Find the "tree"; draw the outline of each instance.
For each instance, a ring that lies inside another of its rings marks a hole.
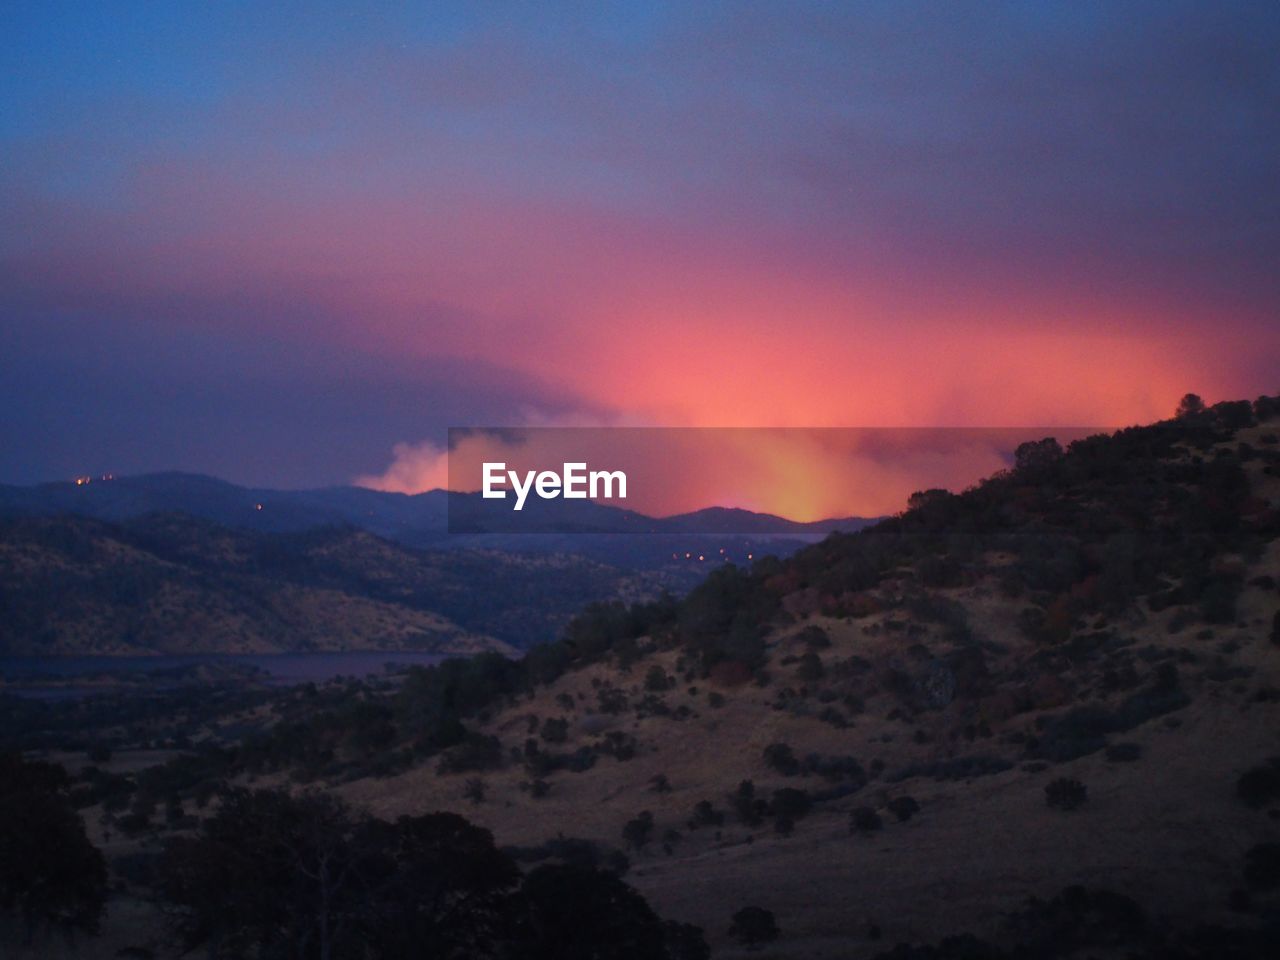
[[[1187,393],[1180,400],[1176,413],[1177,419],[1187,419],[1199,416],[1205,412],[1206,407],[1200,396],[1194,393]]]
[[[1046,785],[1045,790],[1046,802],[1048,806],[1064,810],[1074,810],[1087,803],[1087,787],[1078,780],[1067,778],[1059,778]]]
[[[637,817],[630,820],[625,824],[622,833],[623,838],[627,845],[634,849],[639,850],[646,846],[650,839],[654,828],[653,814],[648,811],[643,811]]]
[[[1020,444],[1015,451],[1015,471],[1026,479],[1033,479],[1041,475],[1062,459],[1064,450],[1054,437],[1047,437],[1038,441],[1030,441]]]
[[[283,791],[234,789],[223,793],[218,813],[204,823],[200,837],[175,839],[166,846],[162,870],[163,896],[179,907],[178,928],[191,946],[208,941],[213,954],[245,955],[256,945],[301,956],[313,951],[321,960],[329,960],[355,924],[362,885],[358,878],[362,866],[379,873],[373,865],[360,863],[363,858],[373,859],[356,840],[366,823],[330,794],[310,793],[294,797]]]
[[[372,883],[372,901],[362,924],[363,933],[383,958],[447,957],[452,956],[483,957],[495,953],[494,945],[509,936],[515,891],[521,876],[515,863],[494,845],[492,833],[453,813],[434,813],[415,817],[402,817],[393,824],[372,821],[372,847],[385,855],[383,876],[362,878]]]
[[[438,813],[389,823],[355,813],[330,795],[310,793],[294,796],[282,791],[237,789],[224,793],[218,813],[204,824],[198,836],[170,840],[162,860],[159,885],[163,896],[176,907],[179,929],[190,946],[207,943],[212,956],[265,955],[327,960],[350,957],[390,960],[422,956],[490,956],[508,934],[512,916],[511,898],[520,876],[514,861],[494,847],[492,834],[454,814]]]
[[[520,891],[525,910],[516,955],[521,960],[667,960],[672,956],[699,957],[707,954],[696,952],[700,934],[693,928],[681,927],[672,932],[672,947],[681,946],[683,955],[668,950],[668,930],[643,897],[611,873],[580,865],[543,865],[529,873]]]
[[[670,679],[663,668],[659,665],[655,664],[649,668],[646,674],[644,684],[645,690],[649,692],[659,693],[667,690],[672,685]]]
[[[60,766],[25,760],[18,754],[0,754],[0,912],[20,919],[27,942],[43,928],[96,933],[106,896],[107,870],[102,853],[89,842],[83,823],[63,792],[69,780]]]
[[[920,810],[918,802],[910,796],[902,796],[890,800],[887,805],[888,809],[896,817],[899,822],[905,822]]]
[[[778,939],[779,930],[772,912],[757,906],[747,906],[734,913],[728,934],[749,948]]]

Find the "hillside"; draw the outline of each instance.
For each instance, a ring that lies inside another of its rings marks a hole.
[[[446,553],[415,551],[354,528],[324,528],[298,533],[264,533],[235,529],[181,515],[157,515],[116,523],[66,515],[0,519],[0,654],[116,654],[308,650],[409,649],[467,654],[485,650],[502,650],[554,636],[573,612],[596,598],[619,596],[637,599],[655,595],[667,582],[659,575],[631,574],[592,560],[565,555],[528,555],[476,550]]]
[[[364,779],[340,788],[344,796],[382,816],[441,808],[461,810],[531,861],[566,851],[564,838],[580,838],[601,851],[624,848],[632,864],[626,877],[667,917],[703,926],[719,958],[740,953],[725,935],[731,913],[747,903],[771,909],[784,935],[764,955],[783,957],[871,957],[897,942],[926,943],[966,931],[990,942],[977,957],[1038,937],[1062,940],[1046,957],[1103,947],[1171,956],[1169,943],[1208,923],[1246,932],[1210,936],[1214,949],[1277,918],[1280,901],[1260,857],[1280,838],[1280,789],[1267,764],[1280,755],[1280,450],[1272,401],[1257,424],[1248,404],[1076,444],[1065,454],[1052,444],[1027,445],[1013,470],[959,496],[934,491],[916,498],[909,513],[866,533],[834,537],[790,559],[717,575],[673,611],[631,621],[596,615],[578,623],[575,667],[476,721],[476,733],[500,744],[487,754],[475,746],[389,779]],[[1082,783],[1088,802],[1070,811],[1047,804],[1046,788],[1060,779]],[[1242,796],[1236,785],[1249,770],[1268,789]],[[1106,893],[1055,896],[1076,883]]]
[[[451,810],[484,827],[530,877],[545,863],[593,864],[621,874],[665,919],[700,926],[715,956],[903,960],[1108,957],[1262,960],[1273,955],[1280,915],[1280,401],[1264,397],[1060,447],[1050,439],[1021,446],[1014,467],[965,492],[921,491],[902,515],[855,534],[837,534],[792,556],[719,567],[683,600],[594,604],[571,622],[560,641],[535,647],[519,660],[484,655],[376,680],[241,695],[221,689],[62,705],[5,702],[7,741],[45,749],[78,771],[71,793],[123,883],[93,957],[145,943],[167,957],[153,852],[162,839],[190,837],[210,815],[209,798],[226,784],[279,787],[305,798],[322,790],[388,822]],[[353,563],[376,583],[385,540],[364,548],[317,535],[297,578],[316,587]],[[163,534],[170,563],[190,549],[224,572],[251,567],[238,534],[191,532],[191,543]],[[730,917],[748,905],[770,911],[781,933],[761,946],[730,930]],[[107,744],[118,756],[106,773],[82,760],[88,745]]]

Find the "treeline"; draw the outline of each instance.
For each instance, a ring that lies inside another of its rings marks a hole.
[[[184,950],[205,947],[208,957],[290,957],[299,960],[396,960],[426,956],[536,960],[550,958],[616,958],[630,960],[705,960],[710,954],[698,928],[661,920],[638,893],[611,871],[578,863],[544,864],[524,875],[508,854],[496,848],[491,833],[452,813],[434,813],[386,822],[355,811],[330,794],[228,788],[218,796],[215,811],[192,832],[168,839],[160,852],[135,854],[121,864],[114,880],[161,907]],[[19,921],[17,938],[32,946],[56,934],[97,932],[112,879],[101,854],[89,842],[67,794],[68,780],[60,767],[0,755],[0,917]]]

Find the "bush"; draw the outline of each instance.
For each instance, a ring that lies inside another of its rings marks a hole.
[[[825,671],[821,660],[816,653],[811,651],[806,653],[801,658],[796,673],[797,680],[807,683],[815,682],[823,678]]]
[[[644,687],[646,691],[656,693],[664,692],[670,688],[674,682],[661,666],[655,664],[649,668],[645,676]]]
[[[769,810],[773,816],[793,821],[801,819],[812,809],[812,800],[806,791],[793,788],[783,788],[774,791]]]
[[[1046,785],[1045,790],[1046,803],[1049,807],[1064,810],[1073,810],[1079,808],[1087,802],[1087,789],[1085,785],[1077,780],[1069,778],[1059,778]]]
[[[883,824],[880,816],[873,808],[865,806],[853,810],[850,817],[850,833],[867,833],[880,830]]]
[[[729,936],[750,948],[776,940],[780,932],[772,912],[757,906],[748,906],[739,910],[732,916]]]
[[[709,800],[703,799],[695,805],[692,818],[689,822],[690,830],[706,826],[722,826],[724,819],[724,814],[716,810]]]
[[[479,778],[469,778],[465,784],[463,796],[473,804],[478,805],[484,801],[487,791],[487,785],[483,779]]]
[[[622,836],[625,843],[633,849],[640,850],[644,848],[651,839],[654,827],[654,819],[652,813],[648,811],[642,811],[637,817],[630,820],[624,825]]]
[[[1237,796],[1250,807],[1259,808],[1280,799],[1280,758],[1273,758],[1265,763],[1246,771],[1237,782]]]
[[[557,744],[566,742],[568,734],[568,719],[562,718],[549,718],[543,722],[540,735],[544,742]]]
[[[809,625],[797,633],[796,639],[804,643],[809,650],[815,651],[831,647],[831,641],[827,631],[815,625]]]
[[[783,743],[772,743],[763,750],[763,759],[768,766],[784,776],[794,776],[800,772],[800,764],[791,747]]]
[[[443,774],[490,770],[502,765],[502,748],[499,740],[493,736],[486,736],[469,732],[463,742],[446,750],[442,755],[437,766],[437,772]]]
[[[905,822],[920,811],[919,803],[909,796],[904,796],[890,800],[887,806],[899,822]]]

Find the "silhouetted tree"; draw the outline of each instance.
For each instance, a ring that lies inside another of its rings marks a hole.
[[[529,873],[521,890],[525,914],[515,955],[522,960],[669,960],[666,928],[642,896],[611,873],[579,865],[543,865]],[[689,928],[681,927],[674,941],[684,944],[685,956],[699,956],[688,952],[688,939],[695,936]]]
[[[1182,419],[1186,419],[1198,416],[1204,413],[1206,408],[1204,403],[1200,396],[1194,393],[1188,393],[1183,396],[1179,402],[1176,413],[1177,418]]]
[[[21,920],[27,942],[44,927],[69,932],[96,932],[105,900],[107,875],[104,857],[88,840],[82,819],[72,808],[63,791],[68,782],[64,770],[56,765],[26,761],[17,754],[0,754],[0,912]]]
[[[757,906],[747,906],[736,912],[732,918],[729,935],[750,948],[778,939],[779,931],[773,912]]]

